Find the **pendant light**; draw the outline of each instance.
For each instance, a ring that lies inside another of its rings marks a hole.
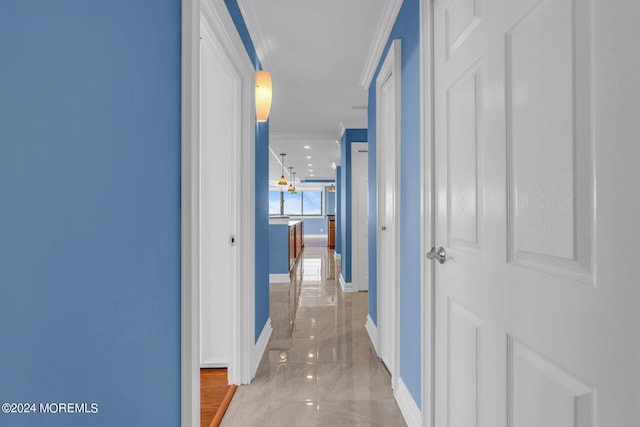
[[[293,184],[292,182],[293,186],[293,191],[290,192],[293,194],[297,194],[297,188],[295,186],[295,177],[296,173],[294,171],[293,174],[293,179],[292,177]]]
[[[293,181],[291,181],[289,186],[288,189],[289,192],[294,192],[295,190],[294,184]],[[292,173],[293,167],[289,167],[290,171],[290,177],[294,176],[293,175],[293,171]]]
[[[335,188],[334,184],[330,184],[332,185],[328,187],[328,192],[333,193],[337,192],[336,191],[336,186]]]
[[[282,167],[282,175],[278,183],[278,185],[287,185],[287,182],[284,175],[284,156],[286,156],[286,154],[282,153],[280,154],[282,159],[281,163]]]

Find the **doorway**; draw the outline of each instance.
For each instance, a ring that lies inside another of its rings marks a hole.
[[[381,358],[391,374],[393,389],[397,387],[399,352],[399,234],[400,230],[399,207],[400,182],[399,178],[400,112],[401,80],[401,40],[394,40],[391,45],[377,78],[376,84],[377,109],[376,114],[377,132],[377,153],[376,160],[377,182],[377,214],[378,222],[377,231],[378,324],[379,342],[378,346]]]
[[[368,272],[368,204],[369,200],[368,195],[368,144],[364,142],[351,142],[351,189],[352,211],[352,286],[354,291],[368,291],[368,285],[369,281]]]
[[[251,381],[255,342],[254,324],[255,242],[254,232],[255,202],[255,152],[255,69],[248,56],[224,3],[210,0],[183,0],[183,61],[182,242],[182,323],[181,364],[182,425],[197,425],[200,415],[200,368],[203,361],[211,366],[227,365],[229,384],[247,384]],[[207,304],[218,304],[209,297],[217,291],[228,294],[221,300],[227,304],[225,314],[211,313]],[[200,321],[211,322],[213,316],[218,316],[216,321],[226,323],[226,327],[201,328]],[[219,279],[219,275],[226,277],[226,285],[211,283],[211,278]],[[201,81],[201,68],[212,75]],[[226,200],[229,209],[220,210],[221,200]],[[220,138],[225,138],[227,142],[220,145]]]

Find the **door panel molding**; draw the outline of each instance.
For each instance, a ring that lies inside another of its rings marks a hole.
[[[508,218],[508,261],[514,265],[580,281],[591,285],[595,284],[593,271],[594,225],[593,138],[593,121],[591,69],[592,46],[591,9],[590,2],[580,2],[541,0],[525,12],[506,33],[506,87]],[[547,47],[544,52],[537,51],[533,46],[542,39]],[[526,89],[537,83],[540,89],[532,93]]]

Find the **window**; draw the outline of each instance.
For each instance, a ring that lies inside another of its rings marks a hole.
[[[287,191],[288,192],[283,192],[284,204],[283,208],[284,212],[284,215],[303,215],[302,206],[302,192],[300,191],[295,194],[293,194]]]
[[[280,215],[281,213],[281,195],[280,197],[281,192],[277,191],[270,191],[269,194],[269,215]]]
[[[304,211],[304,215],[322,215],[322,191],[303,191],[302,194],[302,204]]]
[[[269,191],[269,215],[275,215],[300,216],[323,216],[323,203],[322,190],[306,190],[304,191],[298,191],[295,195],[289,192],[273,191]]]

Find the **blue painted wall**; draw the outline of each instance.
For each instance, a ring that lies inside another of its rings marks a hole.
[[[269,224],[269,274],[284,274],[289,273],[289,229],[287,224]]]
[[[342,183],[342,166],[337,166],[335,171],[336,173],[336,189],[335,198],[336,204],[335,209],[336,221],[335,228],[336,226],[335,234],[335,250],[334,248],[336,254],[342,254],[342,221],[343,223],[342,214],[342,198],[341,196],[343,192]]]
[[[3,0],[0,6],[0,316],[0,402],[97,402],[97,415],[0,414],[0,426],[96,426],[135,425],[177,426],[180,421],[180,337],[181,27],[181,2],[177,0],[141,0],[133,2],[88,2],[84,0]]]
[[[269,317],[269,259],[263,255],[263,248],[269,247],[268,200],[268,193],[269,127],[269,123],[256,123],[255,148],[255,241],[256,248],[255,265],[255,340],[257,341]],[[250,59],[257,71],[262,69],[259,59],[239,8],[236,0],[225,0],[225,3]]]
[[[376,301],[376,244],[375,233],[376,228],[375,171],[375,129],[376,123],[375,80],[393,39],[402,39],[401,141],[400,168],[401,183],[400,206],[400,219],[401,223],[400,240],[400,375],[417,404],[421,407],[421,335],[420,331],[421,319],[420,311],[421,291],[420,265],[422,261],[420,249],[420,240],[422,225],[420,220],[421,200],[419,175],[420,171],[420,122],[419,37],[419,0],[405,0],[396,21],[378,68],[369,89],[368,124],[370,132],[369,147],[370,221],[370,277],[369,310],[373,320],[377,322]]]
[[[269,222],[268,218],[269,194],[268,180],[269,142],[269,123],[256,123],[255,181],[255,195],[256,199],[255,210],[255,248],[256,252],[255,259],[255,337],[256,343],[269,317],[269,257],[264,255],[264,248],[269,247]]]
[[[326,217],[321,218],[304,218],[304,235],[322,235],[326,236],[327,232],[328,223]]]
[[[367,129],[346,129],[341,140],[341,190],[340,195],[341,223],[339,238],[341,241],[341,273],[346,283],[351,282],[352,267],[351,262],[351,227],[352,221],[351,214],[352,210],[351,201],[351,142],[367,142]]]

